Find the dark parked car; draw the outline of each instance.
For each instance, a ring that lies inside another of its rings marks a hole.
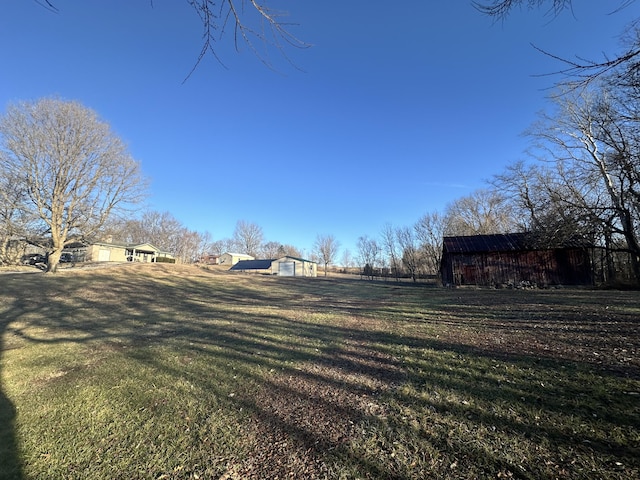
[[[24,255],[22,258],[23,264],[28,265],[36,265],[40,263],[44,263],[46,262],[46,258],[44,255],[40,254],[27,254],[29,255]]]
[[[62,253],[60,260],[61,263],[69,263],[73,262],[73,255],[70,253]]]

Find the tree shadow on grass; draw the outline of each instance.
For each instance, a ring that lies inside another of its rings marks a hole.
[[[508,472],[526,479],[546,472],[530,461],[524,474],[504,451],[485,451],[473,442],[473,429],[495,428],[500,434],[532,443],[531,438],[550,442],[549,455],[566,448],[591,451],[595,456],[630,459],[636,451],[633,446],[602,444],[597,437],[580,437],[561,427],[516,417],[531,406],[590,423],[592,411],[572,410],[570,394],[590,391],[567,381],[571,373],[590,368],[577,362],[555,361],[540,364],[537,358],[511,349],[501,351],[435,338],[421,327],[441,328],[436,318],[423,321],[414,312],[420,305],[427,318],[432,308],[423,297],[406,294],[402,303],[387,297],[403,292],[375,285],[358,294],[327,282],[254,278],[238,284],[175,278],[120,277],[116,285],[107,275],[95,274],[90,280],[94,289],[107,284],[110,288],[92,295],[79,279],[67,278],[59,284],[49,277],[43,280],[48,298],[15,303],[3,311],[3,328],[29,342],[49,343],[64,342],[123,346],[122,354],[154,371],[179,381],[184,379],[222,397],[226,409],[243,408],[254,418],[256,446],[239,469],[261,468],[262,479],[288,474],[287,469],[299,468],[297,478],[304,478],[305,457],[318,460],[317,469],[305,478],[322,478],[321,459],[347,463],[354,475],[364,478],[420,478],[420,471],[412,471],[411,462],[397,466],[391,453],[406,438],[420,446],[429,446],[444,460],[442,478],[475,473],[495,474]],[[482,320],[489,312],[478,297],[464,297],[470,304],[461,309],[461,301],[445,292],[437,292],[433,311],[447,311],[458,319],[446,326],[459,331],[476,321],[480,330],[488,328]],[[5,395],[1,411],[8,420],[9,460],[20,475],[14,428],[15,410]],[[567,386],[558,398],[555,391],[537,387],[538,378],[525,376],[529,372],[556,371]],[[240,375],[252,387],[231,396],[227,389],[232,380],[217,378],[228,362],[238,366]],[[607,417],[604,405],[596,414],[616,428],[638,421],[637,412]],[[209,369],[189,369],[176,360],[156,354],[166,352],[181,358],[192,357],[209,365]],[[491,380],[493,364],[501,368],[515,366],[516,376],[509,382]],[[509,313],[502,323],[493,321],[491,335],[500,336],[514,319]],[[489,408],[497,400],[512,407],[514,414],[506,417]],[[449,436],[444,424],[447,420],[463,426],[461,437]],[[534,317],[535,323],[520,322],[523,335],[542,320]],[[474,470],[471,461],[484,458],[485,470]],[[13,296],[20,299],[26,286],[13,286]],[[357,442],[358,438],[377,442],[371,448]],[[442,424],[428,429],[423,419]],[[415,391],[401,391],[400,384],[412,387]],[[413,330],[405,331],[405,323],[411,323]],[[325,322],[321,314],[335,316]],[[371,321],[359,328],[358,320]],[[447,391],[453,399],[442,398]]]
[[[15,429],[16,411],[15,407],[9,398],[5,395],[2,379],[2,360],[4,349],[4,333],[11,320],[3,315],[0,318],[0,479],[5,480],[17,480],[22,478],[21,465],[18,448]]]
[[[2,385],[0,385],[0,479],[18,479],[22,478],[19,456],[15,434],[15,423],[16,411],[14,405],[6,396],[2,390]]]

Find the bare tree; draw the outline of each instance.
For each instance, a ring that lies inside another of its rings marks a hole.
[[[378,243],[375,239],[372,239],[365,235],[358,238],[357,244],[358,252],[358,257],[362,270],[362,274],[368,278],[373,279],[377,267],[380,261],[381,249]]]
[[[351,252],[349,249],[345,249],[343,252],[341,259],[341,263],[343,268],[347,270],[353,266],[354,262]]]
[[[401,227],[403,228],[398,228],[396,233],[398,243],[402,256],[402,263],[414,282],[416,282],[419,274],[423,267],[424,263],[424,255],[420,247],[415,228],[407,227]]]
[[[439,274],[441,266],[443,237],[447,228],[447,218],[440,213],[435,211],[423,215],[414,226],[414,227],[420,247],[423,251],[425,256],[424,260],[426,270],[434,274]]]
[[[201,246],[202,244],[202,235],[199,233],[185,228],[180,231],[178,242],[178,247],[174,254],[176,259],[182,264],[192,263],[201,258],[202,252]]]
[[[301,258],[301,253],[295,246],[283,244],[275,241],[270,241],[263,244],[261,250],[263,258],[272,259],[283,257],[286,256]]]
[[[274,259],[280,257],[280,250],[281,244],[274,241],[270,241],[263,244],[261,248],[261,257],[268,259]]]
[[[401,268],[401,258],[398,252],[397,233],[390,223],[385,224],[381,233],[381,237],[382,245],[389,260],[389,266],[398,282]]]
[[[183,224],[168,211],[162,212],[151,210],[144,212],[139,222],[137,234],[136,243],[148,242],[166,251],[179,255],[181,248],[180,244],[186,228]]]
[[[76,102],[46,98],[33,102],[24,102],[11,105],[0,121],[1,146],[4,151],[0,168],[4,175],[12,176],[24,186],[29,208],[43,225],[51,241],[49,250],[47,270],[55,273],[64,246],[80,237],[94,235],[114,211],[141,200],[145,183],[141,175],[138,163],[130,156],[124,144],[111,130],[108,124],[99,119],[96,113]]]
[[[255,257],[258,256],[263,243],[264,237],[262,228],[256,224],[242,220],[239,220],[236,225],[233,236],[234,243],[241,252]]]
[[[613,240],[616,235],[622,237],[630,254],[635,278],[640,280],[640,163],[640,118],[630,116],[626,105],[620,105],[615,95],[605,86],[599,90],[574,92],[556,98],[557,112],[550,115],[543,115],[540,123],[535,126],[531,133],[537,140],[541,159],[555,161],[554,177],[559,191],[555,198],[562,210],[571,210],[599,225],[603,235]]]
[[[495,176],[492,183],[505,197],[513,207],[515,216],[518,220],[518,230],[535,233],[537,244],[554,247],[579,236],[597,242],[600,219],[589,213],[585,203],[586,198],[574,195],[582,189],[579,179],[573,172],[553,169],[553,164],[547,162],[529,165],[519,161],[507,167],[503,173]]]
[[[289,244],[281,244],[280,247],[279,252],[280,256],[289,256],[298,258],[302,258],[303,254],[301,250],[294,246]]]
[[[149,243],[160,249],[171,253],[180,263],[191,263],[202,257],[206,253],[212,249],[211,235],[208,231],[203,233],[190,230],[177,219],[168,211],[162,212],[151,210],[146,210],[137,218],[118,219],[111,222],[103,229],[103,237],[109,236],[115,239],[128,243],[138,244],[143,243]]]
[[[495,191],[487,189],[480,189],[467,196],[458,199],[448,205],[445,212],[448,235],[478,235],[485,234],[506,233],[514,229],[517,223],[512,211],[511,206],[502,195]]]
[[[27,199],[25,187],[16,176],[8,172],[0,170],[0,264],[16,264],[23,253],[26,246],[22,241],[18,243],[18,239],[22,240],[27,239],[33,230],[34,215],[28,210],[26,203]],[[4,153],[0,150],[0,158]]]
[[[218,240],[211,242],[209,250],[212,254],[219,256],[226,252],[232,251],[235,247],[233,239],[228,238],[224,239]]]
[[[324,275],[327,276],[327,269],[328,265],[333,264],[338,253],[340,244],[333,235],[318,235],[314,243],[314,252],[324,265]]]

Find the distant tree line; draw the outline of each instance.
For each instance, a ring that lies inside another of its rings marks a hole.
[[[397,227],[388,224],[376,239],[365,234],[358,239],[356,256],[346,249],[340,260],[344,268],[355,266],[370,279],[383,272],[393,277],[407,276],[416,281],[423,275],[439,275],[443,235],[468,235],[530,231],[551,247],[578,235],[599,248],[602,277],[606,282],[625,274],[635,282],[640,281],[640,23],[634,18],[623,35],[622,53],[602,61],[575,61],[559,59],[565,66],[550,110],[542,114],[528,132],[532,142],[529,160],[517,160],[492,178],[486,187],[449,203],[443,212],[428,212],[413,225]],[[153,243],[159,248],[173,252],[183,262],[197,261],[205,253],[220,254],[231,249],[257,257],[302,256],[297,247],[265,240],[261,227],[246,221],[238,221],[232,238],[213,241],[210,234],[190,231],[170,214],[148,211],[137,217],[130,213],[144,195],[145,179],[124,146],[97,114],[77,103],[51,99],[12,104],[0,121],[0,262],[8,260],[8,245],[17,237],[47,247],[49,254],[48,270],[54,272],[65,245],[80,239],[91,240],[109,232],[124,241]],[[517,5],[537,7],[548,4],[556,15],[572,3],[568,0],[489,0],[475,2],[483,13],[502,19]],[[246,41],[251,31],[237,24],[240,18],[233,15],[234,2],[188,2],[201,16],[205,30],[203,53],[212,52],[209,35],[216,19],[213,6],[231,12],[239,35]],[[339,243],[332,235],[318,235],[310,257],[327,267],[338,263]],[[252,4],[261,16],[270,15],[270,10]],[[620,11],[632,1],[620,1]],[[278,22],[269,25],[278,29]]]

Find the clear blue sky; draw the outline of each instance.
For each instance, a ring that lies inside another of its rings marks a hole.
[[[561,65],[533,49],[532,44],[568,59],[577,55],[596,60],[619,51],[618,35],[630,20],[640,15],[640,2],[609,16],[617,1],[575,0],[574,8],[553,19],[542,11],[515,10],[505,23],[495,23],[463,0],[389,2],[378,0],[269,2],[289,10],[293,33],[314,46],[305,50],[286,49],[299,71],[272,52],[276,72],[265,67],[243,44],[237,54],[229,35],[216,48],[227,68],[209,56],[183,85],[182,81],[193,66],[201,47],[201,24],[185,0],[133,0],[88,1],[54,0],[60,11],[56,15],[30,0],[4,2],[0,12],[0,110],[10,102],[54,95],[79,101],[98,112],[126,142],[151,181],[150,208],[170,212],[189,229],[210,232],[215,240],[231,236],[238,219],[261,225],[266,239],[294,245],[309,253],[317,234],[332,234],[355,255],[355,242],[360,235],[377,236],[386,222],[398,227],[412,224],[428,211],[443,210],[446,204],[485,185],[484,181],[522,157],[528,141],[521,134],[544,108],[553,78],[533,76],[556,71]]]

